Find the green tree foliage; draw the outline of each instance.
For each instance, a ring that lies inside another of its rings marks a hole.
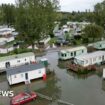
[[[47,35],[51,32],[54,27],[54,22],[56,19],[56,11],[58,8],[58,1],[56,0],[51,0],[53,1],[49,0],[17,0],[17,7],[16,24],[16,28],[19,32],[20,33],[19,38],[25,42],[30,45],[32,45],[33,50],[34,52],[34,47],[35,41],[39,41],[39,40]]]
[[[101,26],[95,24],[91,24],[87,26],[86,26],[84,30],[83,29],[84,35],[83,37],[86,38],[92,38],[93,40],[93,41],[98,38],[101,38],[103,36],[104,30]]]
[[[81,22],[85,21],[94,23],[94,19],[95,21],[94,17],[95,19],[94,12],[88,11],[87,10],[84,12],[79,12],[81,11],[76,12],[74,11],[70,13],[66,12],[61,12],[61,18],[59,18],[61,22],[60,26],[61,24],[61,26],[67,23],[67,21],[74,21],[75,22],[76,21]]]
[[[9,26],[14,24],[15,20],[15,6],[11,4],[2,4],[1,7],[1,11],[2,23],[8,25]]]
[[[95,20],[95,22],[99,25],[103,26],[105,29],[105,0],[101,3],[97,3],[94,8]]]

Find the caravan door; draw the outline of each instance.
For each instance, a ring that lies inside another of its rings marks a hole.
[[[28,74],[29,73],[25,73],[25,80],[28,80],[29,79]]]

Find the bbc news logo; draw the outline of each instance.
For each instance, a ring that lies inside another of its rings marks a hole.
[[[14,96],[14,92],[12,91],[6,91],[0,90],[0,97],[13,97]]]

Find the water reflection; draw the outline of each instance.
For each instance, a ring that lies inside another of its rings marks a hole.
[[[94,71],[87,74],[78,74],[72,71],[68,70],[67,71],[67,72],[69,75],[74,77],[74,79],[86,79],[91,76],[95,75],[95,72]]]
[[[101,78],[103,74],[103,72],[101,71],[96,71],[96,75]]]
[[[58,61],[58,65],[57,65],[60,69],[64,69],[68,67],[67,66],[70,62],[70,60],[63,61],[59,60]]]
[[[102,79],[102,90],[105,91],[105,79]]]
[[[50,79],[47,79],[46,83],[46,87],[42,89],[40,89],[37,91],[43,94],[47,95],[53,98],[54,99],[59,99],[60,97],[60,92],[61,94],[60,88],[57,84],[57,82],[60,80],[55,76],[57,75],[52,75],[52,76],[48,78]]]
[[[0,82],[2,82],[6,80],[6,75],[5,77],[6,73],[1,73],[0,76]]]
[[[2,82],[0,82],[0,90],[3,91],[7,91],[9,88],[7,81],[3,81],[3,80],[5,77],[5,75],[1,76],[0,75],[0,80],[1,78]],[[0,96],[0,105],[9,105],[10,102],[10,98],[8,97],[4,97]],[[2,77],[3,77],[3,78],[2,79]]]

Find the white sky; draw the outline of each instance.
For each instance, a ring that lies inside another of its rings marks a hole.
[[[94,5],[99,2],[102,2],[104,0],[58,0],[60,1],[61,11],[65,11],[69,12],[74,11],[79,11],[77,10],[81,11],[85,11],[87,9],[93,10]],[[0,4],[3,3],[15,3],[15,0],[0,0]]]

